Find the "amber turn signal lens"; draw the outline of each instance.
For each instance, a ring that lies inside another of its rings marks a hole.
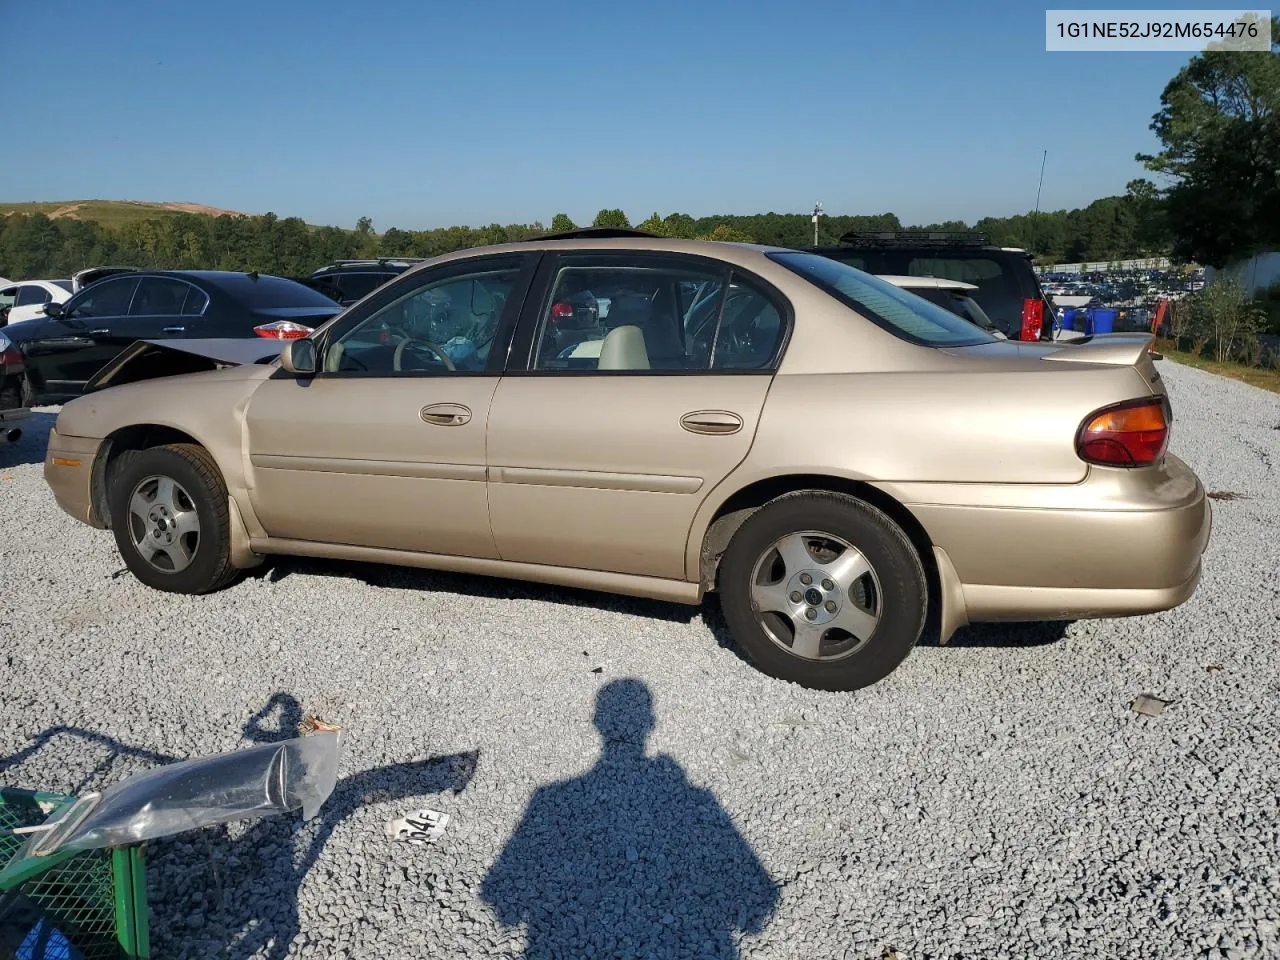
[[[1169,427],[1165,401],[1159,396],[1112,406],[1096,411],[1085,420],[1077,435],[1077,453],[1086,462],[1108,466],[1131,467],[1147,466],[1156,462],[1163,456],[1167,448]]]

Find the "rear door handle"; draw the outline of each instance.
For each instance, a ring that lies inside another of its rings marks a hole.
[[[680,425],[688,432],[705,435],[725,435],[737,433],[744,425],[743,419],[738,415],[729,411],[707,410],[689,412],[680,418]]]
[[[422,407],[420,411],[420,417],[425,423],[444,426],[455,426],[464,425],[472,419],[472,411],[464,405],[452,403],[438,403]]]
[[[162,332],[170,334],[182,333],[186,331],[184,326],[167,326],[162,328]]]
[[[102,328],[89,331],[92,336],[105,336],[110,334],[110,330],[106,328]]]

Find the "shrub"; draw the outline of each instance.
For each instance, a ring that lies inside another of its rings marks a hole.
[[[1257,303],[1248,298],[1238,280],[1230,276],[1217,278],[1191,298],[1190,334],[1200,353],[1208,344],[1213,344],[1215,360],[1222,362],[1240,359],[1246,362],[1256,362],[1258,346],[1257,336],[1265,321],[1265,313]]]

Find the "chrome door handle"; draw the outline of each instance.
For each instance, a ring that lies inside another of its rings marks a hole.
[[[163,328],[162,327],[162,332],[172,334],[185,332],[185,326],[168,326]]]
[[[420,411],[420,417],[425,423],[444,426],[455,426],[464,425],[472,419],[472,411],[464,405],[452,403],[438,403],[422,407]]]
[[[109,335],[110,331],[106,328],[100,328],[100,329],[89,330],[90,335],[95,336],[102,336]]]
[[[740,416],[729,411],[701,410],[688,413],[680,418],[680,426],[688,432],[705,435],[727,435],[736,433],[743,428],[744,422]]]

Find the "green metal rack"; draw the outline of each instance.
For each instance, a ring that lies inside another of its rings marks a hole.
[[[112,960],[122,957],[132,960],[146,960],[150,957],[144,856],[141,846],[82,852],[56,852],[48,856],[16,859],[28,837],[8,832],[15,828],[39,825],[75,797],[0,787],[0,899],[13,891],[23,896],[39,909],[50,925],[60,931],[87,960]]]

